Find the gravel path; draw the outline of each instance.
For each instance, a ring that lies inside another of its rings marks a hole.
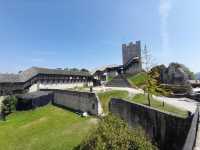
[[[102,92],[114,90],[120,90],[124,91],[122,90],[127,91],[132,94],[139,94],[144,93],[143,90],[139,89],[130,88],[120,87],[106,87],[102,86],[100,87],[94,87],[93,90],[95,92]]]
[[[198,102],[195,101],[191,99],[187,98],[172,98],[164,97],[154,96],[155,98],[156,99],[160,101],[164,101],[166,103],[176,107],[180,109],[186,110],[191,112],[194,113],[196,109],[197,105]],[[129,96],[134,96],[134,95],[143,93],[145,92],[141,89],[130,88],[118,87],[106,87],[103,86],[99,87],[95,87],[94,90],[93,88],[94,92],[98,92],[114,90],[124,90],[129,92]]]
[[[154,95],[155,99],[162,101],[163,101],[168,104],[172,105],[180,109],[183,109],[184,111],[184,109],[193,113],[195,113],[198,102],[195,101],[191,99],[187,98],[175,98],[161,97],[155,96]]]

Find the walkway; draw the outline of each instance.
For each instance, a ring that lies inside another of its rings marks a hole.
[[[168,104],[172,105],[180,109],[184,109],[189,111],[193,113],[195,113],[198,102],[195,101],[191,99],[187,98],[175,98],[161,97],[155,96],[154,95],[155,99],[162,101],[163,101]]]
[[[191,112],[194,113],[196,109],[197,103],[197,102],[191,99],[187,98],[170,98],[166,97],[154,96],[157,100],[162,101],[163,101],[168,104],[172,105],[180,109],[183,109]],[[137,94],[140,94],[145,92],[141,89],[129,88],[125,87],[127,88],[121,87],[106,87],[102,86],[100,87],[96,87],[93,89],[95,93],[96,92],[104,91],[115,90],[123,90],[127,91],[133,96]]]

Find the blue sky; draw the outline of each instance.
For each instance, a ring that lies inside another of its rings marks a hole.
[[[185,64],[195,72],[200,71],[199,63],[200,49],[199,51],[200,37],[200,0],[106,0],[10,0],[0,0],[0,49],[1,55],[0,72],[17,72],[33,66],[56,68],[75,67],[92,69],[107,64],[122,64],[121,51],[121,44],[132,41],[141,40],[142,44],[147,44],[147,46],[152,52],[157,64],[167,64],[171,62],[179,62]]]

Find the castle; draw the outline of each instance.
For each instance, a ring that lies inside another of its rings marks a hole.
[[[105,81],[109,79],[110,77],[114,77],[120,74],[135,74],[142,71],[142,67],[141,52],[141,43],[140,41],[136,41],[136,42],[134,45],[132,42],[128,44],[122,44],[122,60],[123,64],[121,65],[112,65],[96,69],[93,74],[94,78],[101,81]]]
[[[133,59],[138,59],[138,62],[133,64],[131,64],[133,65],[125,70],[127,72],[125,73],[134,74],[140,72],[142,70],[141,55],[141,43],[140,41],[136,41],[136,42],[134,45],[132,42],[128,45],[124,44],[122,46],[122,51],[123,61],[123,65],[125,65],[131,61]]]
[[[136,41],[136,42],[134,45],[132,42],[127,45],[128,44],[122,44],[122,52],[123,64],[129,63],[128,62],[129,60],[135,57],[141,57],[141,43],[140,41]]]
[[[123,64],[121,65],[105,67],[100,69],[95,70],[93,73],[82,71],[71,71],[59,69],[51,69],[45,68],[33,67],[22,72],[17,74],[0,74],[0,95],[7,95],[24,93],[37,91],[43,89],[65,89],[84,86],[84,85],[89,86],[93,86],[100,85],[102,81],[106,81],[110,77],[114,77],[120,74],[134,74],[139,72],[142,70],[141,55],[141,45],[140,41],[137,41],[136,44],[131,43],[127,45],[123,43],[122,48]]]

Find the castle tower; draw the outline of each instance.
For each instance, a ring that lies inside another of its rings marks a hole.
[[[142,67],[141,54],[141,43],[142,42],[138,41],[137,40],[135,44],[131,42],[132,43],[127,44],[123,44],[122,47],[122,53],[123,61],[123,65],[127,64],[131,59],[135,58],[137,59],[138,57],[138,61],[132,64],[129,68],[125,70],[125,73],[132,74],[134,74],[142,71]]]
[[[136,41],[136,42],[134,45],[132,42],[128,44],[130,45],[123,44],[122,47],[123,63],[124,64],[125,64],[131,59],[135,57],[137,57],[141,58],[141,43],[140,41]]]

